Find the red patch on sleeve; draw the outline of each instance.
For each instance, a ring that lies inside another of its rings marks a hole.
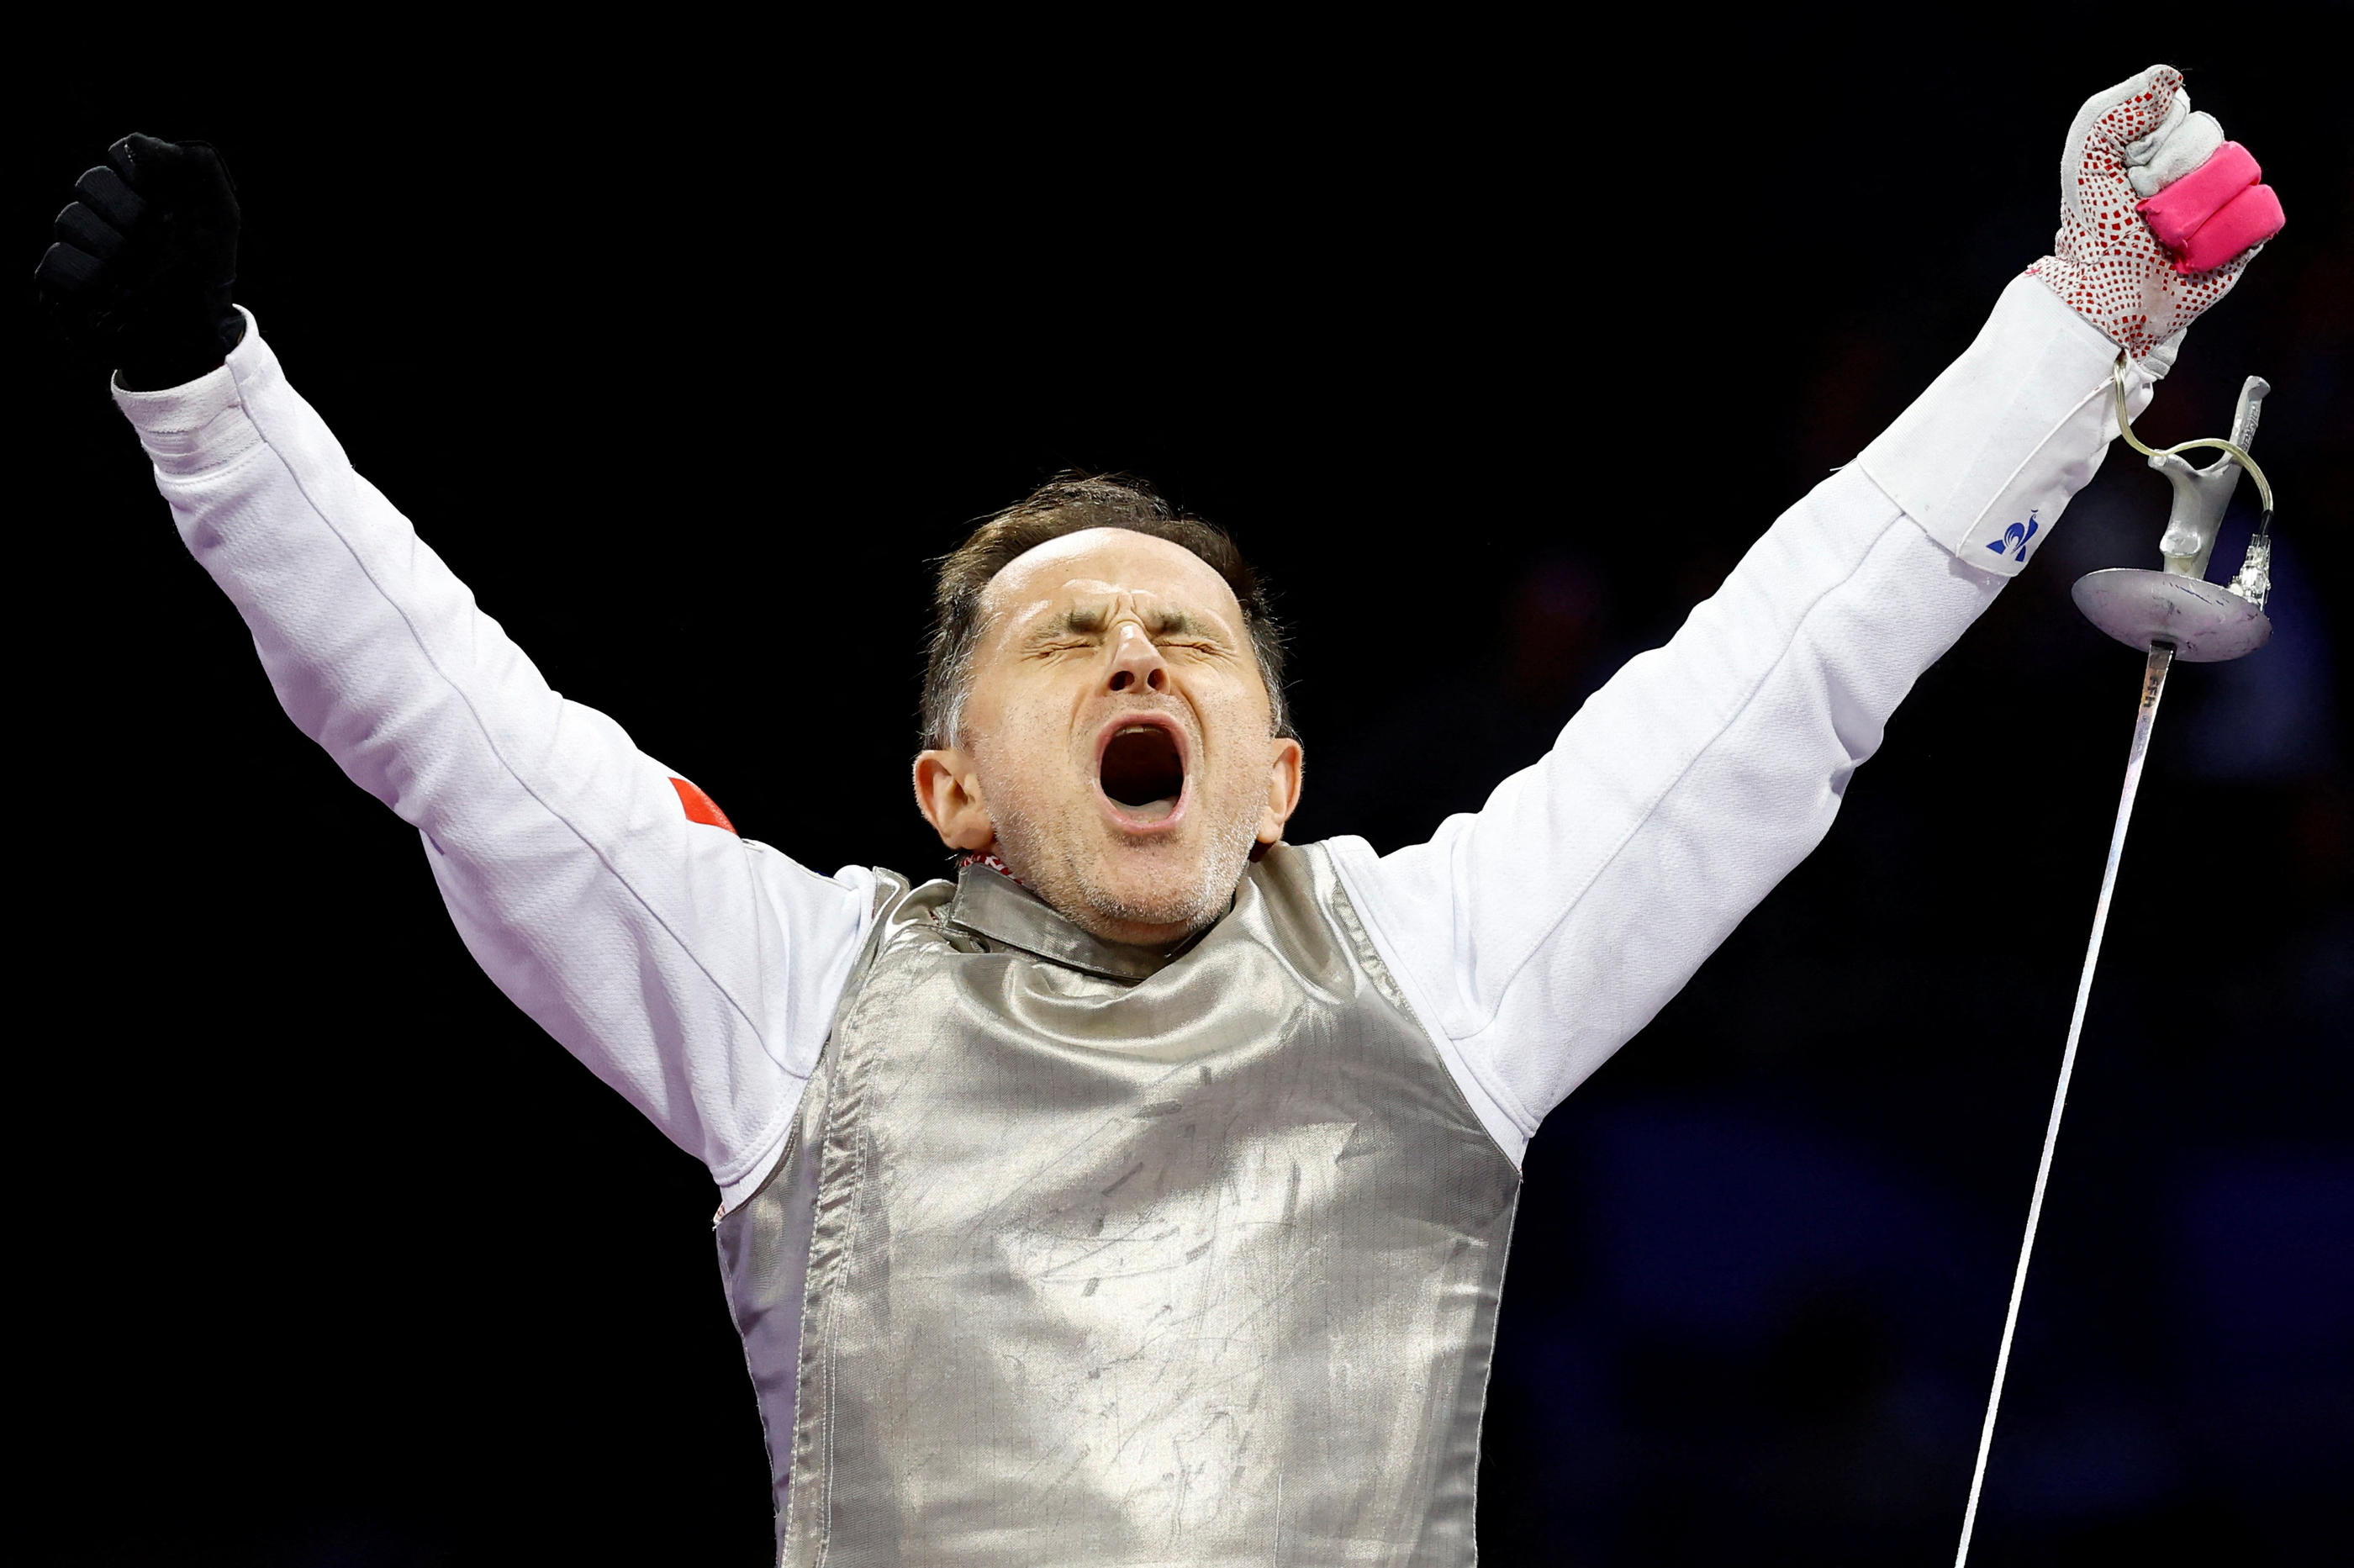
[[[687,819],[692,821],[713,826],[735,832],[733,824],[712,798],[689,780],[673,776],[670,780],[678,795]]]

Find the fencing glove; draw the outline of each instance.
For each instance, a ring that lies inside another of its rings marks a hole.
[[[2062,218],[2052,253],[2027,269],[2134,358],[2144,358],[2230,291],[2249,260],[2285,224],[2280,202],[2244,148],[2225,140],[2212,116],[2191,112],[2179,70],[2155,65],[2085,101],[2074,118],[2062,158]]]
[[[75,186],[77,197],[56,219],[57,237],[36,269],[37,290],[71,342],[111,365],[124,387],[145,391],[180,385],[218,366],[243,334],[244,318],[231,307],[239,216],[233,186],[218,154],[206,143],[172,143],[134,132],[109,147],[106,164],[85,171]]]

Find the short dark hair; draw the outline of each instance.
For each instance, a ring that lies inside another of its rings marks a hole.
[[[1192,552],[1222,576],[1237,600],[1270,704],[1275,735],[1294,736],[1283,686],[1285,640],[1262,581],[1224,529],[1183,512],[1132,475],[1066,471],[1008,507],[980,521],[961,546],[939,559],[934,596],[934,618],[919,713],[924,747],[952,745],[973,671],[972,659],[985,630],[980,606],[988,583],[1009,563],[1040,545],[1081,530],[1098,527],[1122,528],[1170,541]]]

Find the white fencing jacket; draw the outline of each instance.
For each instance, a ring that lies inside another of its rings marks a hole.
[[[1380,950],[1481,1120],[1516,1162],[1542,1118],[1658,1012],[1734,926],[1819,842],[1896,704],[2038,548],[2116,434],[2108,387],[2116,347],[2039,282],[2012,282],[1973,345],[1879,439],[1779,518],[1666,646],[1634,658],[1583,705],[1546,756],[1500,783],[1480,811],[1449,817],[1429,842],[1383,857],[1356,837],[1331,841],[1334,864]],[[249,321],[225,366],[168,391],[113,393],[138,432],[187,547],[238,607],[285,712],[359,785],[413,826],[466,946],[504,994],[711,1171],[726,1207],[750,1194],[777,1159],[875,902],[873,874],[852,866],[825,876],[730,830],[700,792],[637,748],[613,718],[560,695],[385,496],[360,475]],[[2128,373],[2137,412],[2172,358],[2173,344]]]

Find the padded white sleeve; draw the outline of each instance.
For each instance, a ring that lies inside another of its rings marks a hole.
[[[419,829],[432,873],[468,948],[506,995],[710,1171],[731,1203],[764,1174],[785,1134],[872,909],[872,875],[855,869],[824,879],[724,828],[691,820],[670,769],[640,752],[612,719],[559,695],[387,500],[356,472],[321,418],[292,387],[249,316],[246,337],[222,367],[178,388],[114,394],[150,456],[186,545],[242,614],[281,705],[357,784]],[[527,1131],[516,1139],[523,1197],[541,1180]]]
[[[2020,560],[1986,519],[2038,516],[2036,542],[2096,469],[2115,429],[2104,398],[2115,347],[2047,291],[2025,280],[2008,290],[1978,341],[1858,462],[1834,474],[1781,517],[1666,646],[1636,657],[1582,707],[1545,758],[1502,782],[1479,812],[1450,817],[1430,842],[1378,859],[1361,839],[1333,841],[1334,862],[1375,939],[1487,1126],[1516,1159],[1541,1118],[1658,1012],[1730,931],[1827,832],[1850,774],[1881,745],[1885,721],[1919,676],[1984,610]]]

